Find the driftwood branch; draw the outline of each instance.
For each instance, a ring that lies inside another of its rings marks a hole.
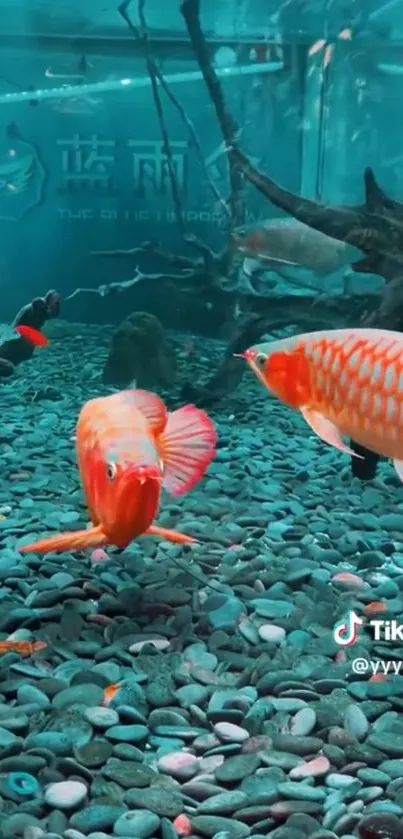
[[[209,52],[200,23],[200,0],[183,0],[180,9],[186,25],[190,40],[212,102],[214,107],[223,138],[228,161],[231,191],[230,199],[231,221],[230,225],[231,231],[244,222],[245,210],[243,196],[243,179],[235,160],[232,149],[236,145],[240,130],[234,118],[227,108],[219,79],[216,74],[210,58]]]
[[[193,124],[181,102],[172,90],[165,78],[158,65],[148,51],[148,59],[152,64],[153,74],[161,87],[173,106],[178,110],[182,120],[188,131],[195,148],[199,162],[208,185],[226,215],[229,216],[229,211],[227,203],[223,198],[211,177],[206,162],[199,139]],[[144,14],[144,1],[140,0],[138,12],[142,30],[141,34],[132,23],[129,17],[128,12],[132,0],[126,0],[119,8],[119,12],[135,36],[139,40],[143,39],[145,46],[148,46],[148,37],[146,24]]]
[[[180,193],[174,165],[172,152],[170,144],[169,137],[159,90],[159,69],[150,53],[148,41],[148,31],[144,12],[145,0],[139,0],[138,7],[138,12],[140,23],[140,28],[137,28],[133,23],[130,17],[129,9],[133,0],[124,0],[118,9],[119,13],[128,26],[131,31],[142,46],[151,83],[153,97],[159,122],[161,134],[163,141],[164,152],[166,156],[176,219],[177,225],[180,233],[184,237],[186,232],[184,223]]]
[[[397,276],[387,283],[379,299],[379,303],[372,312],[366,312],[362,320],[363,325],[378,328],[401,331],[403,330],[403,276]]]
[[[162,272],[158,275],[153,275],[141,273],[141,277],[137,276],[132,280],[124,281],[133,285],[141,279],[160,277],[170,279],[174,279],[180,288],[181,281],[186,280],[186,287],[189,287],[189,280],[193,280],[193,292],[198,293],[209,288],[216,288],[226,291],[237,291],[237,282],[231,277],[228,267],[231,256],[227,249],[220,253],[216,253],[194,235],[186,235],[185,241],[199,251],[200,256],[194,259],[172,252],[158,242],[147,240],[139,246],[134,248],[91,252],[91,256],[114,257],[130,257],[148,253],[165,262],[171,267],[182,273],[173,275]],[[108,288],[122,285],[119,283],[112,283]],[[96,289],[91,290],[96,293],[101,293]],[[77,289],[72,295],[78,294]],[[141,270],[137,266],[135,271]]]
[[[189,286],[189,280],[193,279],[193,292],[201,292],[201,282],[203,289],[214,288],[230,293],[239,293],[244,296],[267,298],[268,294],[262,294],[262,286],[266,282],[264,278],[265,270],[263,266],[249,275],[241,266],[238,274],[230,271],[231,254],[228,249],[216,254],[203,242],[188,234],[184,241],[193,246],[202,254],[199,258],[193,259],[170,251],[159,243],[149,240],[134,248],[91,252],[91,256],[112,257],[137,257],[148,253],[165,262],[180,273],[168,274],[163,271],[157,274],[150,274],[142,272],[137,264],[133,279],[118,283],[113,283],[107,286],[101,286],[97,289],[76,289],[67,299],[75,296],[80,292],[92,292],[105,296],[131,287],[141,280],[150,279],[172,279],[180,289],[185,279],[186,291]],[[308,282],[305,278],[297,279],[290,277],[277,267],[274,272],[288,284],[300,289],[305,288],[313,292],[317,292],[317,286]],[[318,303],[327,297],[318,293]]]
[[[180,101],[173,92],[156,62],[150,52],[148,31],[145,15],[145,0],[138,0],[138,14],[140,26],[134,25],[129,13],[132,0],[123,0],[117,10],[136,39],[142,46],[151,83],[154,101],[159,121],[166,156],[177,223],[183,240],[199,253],[201,257],[193,259],[172,253],[160,245],[148,241],[136,248],[103,252],[93,252],[92,255],[117,256],[135,256],[146,251],[152,252],[170,265],[184,272],[174,278],[179,281],[184,278],[189,279],[193,271],[195,283],[203,277],[203,289],[208,285],[217,285],[217,278],[221,277],[223,267],[227,268],[230,263],[228,258],[223,259],[221,254],[215,254],[206,243],[186,231],[183,219],[181,200],[169,139],[168,132],[160,96],[160,88],[164,91],[171,103],[175,106],[188,130],[195,147],[200,164],[208,184],[227,216],[230,217],[228,206],[210,176],[205,158],[193,124]],[[117,285],[121,291],[122,285],[114,283],[106,287],[115,290]],[[96,292],[105,296],[105,287],[101,286]],[[142,274],[141,279],[152,278],[159,275],[148,275]],[[139,281],[138,272],[131,284]],[[162,275],[172,279],[173,275]],[[196,293],[201,289],[195,286]]]
[[[137,247],[128,249],[117,249],[106,251],[95,251],[91,252],[90,256],[115,257],[123,256],[126,257],[135,256],[146,253],[149,253],[180,269],[196,270],[197,265],[196,261],[185,256],[176,254],[170,251],[158,242],[150,240],[146,240]]]
[[[362,320],[363,324],[381,328],[392,328],[397,323],[402,324],[403,316],[403,203],[391,199],[378,185],[371,169],[367,168],[364,173],[365,203],[361,206],[339,206],[323,205],[317,202],[292,193],[279,185],[264,173],[257,169],[245,155],[238,148],[234,148],[234,158],[239,169],[247,180],[269,201],[303,223],[333,238],[353,245],[362,251],[365,256],[352,264],[353,271],[364,274],[369,273],[381,275],[387,281],[376,310]]]
[[[150,281],[162,281],[171,280],[178,284],[187,278],[193,278],[194,273],[193,269],[186,269],[180,274],[168,274],[164,272],[156,273],[143,273],[136,265],[134,276],[127,280],[101,285],[96,288],[89,288],[83,287],[75,289],[64,301],[70,300],[79,294],[86,293],[94,293],[103,298],[118,294],[128,290],[140,282],[145,280]]]

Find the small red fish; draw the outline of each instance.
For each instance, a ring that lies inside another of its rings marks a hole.
[[[371,676],[368,680],[369,683],[376,684],[385,683],[389,681],[388,675],[381,673],[376,673]]]
[[[23,656],[29,656],[38,651],[47,648],[47,643],[40,641],[33,642],[27,641],[4,641],[0,643],[0,655],[9,652],[16,652]]]
[[[15,327],[15,331],[27,341],[36,347],[46,347],[49,345],[49,341],[43,333],[29,326],[23,325]]]
[[[380,329],[359,328],[313,332],[254,346],[241,354],[266,388],[289,406],[300,412],[310,427],[323,441],[348,454],[359,457],[341,438],[346,435],[365,448],[387,458],[392,458],[399,477],[403,481],[403,337],[401,333]]]
[[[381,601],[374,601],[364,606],[363,613],[368,617],[373,617],[377,615],[381,615],[388,611],[387,605]]]
[[[142,535],[153,535],[178,544],[196,542],[194,538],[153,524],[159,510],[162,488],[177,498],[188,492],[201,480],[215,455],[217,435],[213,422],[202,409],[189,405],[169,413],[164,403],[157,395],[141,390],[128,390],[88,401],[81,411],[77,425],[76,446],[79,469],[92,524],[88,529],[54,536],[21,548],[20,553],[80,550],[113,545],[123,549],[132,541]]]
[[[311,46],[308,52],[308,56],[311,57],[315,55],[319,52],[325,47],[327,42],[326,39],[319,39]]]
[[[122,686],[119,682],[111,685],[104,689],[102,705],[108,707],[113,700],[119,692]]]
[[[189,818],[186,814],[180,814],[174,819],[173,825],[179,837],[186,837],[192,835],[192,826],[191,822]]]

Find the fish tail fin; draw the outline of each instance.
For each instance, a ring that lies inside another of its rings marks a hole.
[[[197,543],[197,539],[188,535],[172,530],[153,525],[154,526],[149,527],[145,534],[142,535],[156,536],[165,541],[168,541],[177,544],[193,544]]]
[[[19,548],[20,553],[33,553],[45,554],[49,552],[60,552],[86,549],[105,546],[109,542],[100,525],[86,530],[81,530],[57,535]]]
[[[163,486],[173,497],[178,497],[190,491],[202,478],[216,454],[217,433],[213,422],[203,410],[192,405],[188,405],[168,414],[168,418],[164,431],[158,438],[159,451],[164,464]]]

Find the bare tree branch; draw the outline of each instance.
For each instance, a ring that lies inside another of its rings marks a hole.
[[[118,8],[119,13],[142,46],[152,87],[153,97],[158,117],[165,155],[167,159],[168,169],[177,224],[180,233],[184,237],[186,233],[183,218],[181,200],[180,194],[173,161],[173,157],[166,123],[158,86],[158,69],[156,64],[149,51],[148,40],[147,26],[144,12],[145,0],[139,0],[138,9],[140,24],[140,30],[132,23],[129,13],[129,10],[132,0],[124,0]]]
[[[239,136],[240,130],[231,114],[227,109],[220,82],[211,63],[209,52],[200,23],[200,0],[183,0],[180,8],[186,24],[191,43],[217,116],[225,145],[228,160],[231,189],[230,201],[231,215],[231,231],[236,227],[242,224],[244,220],[245,210],[243,195],[243,178],[234,158],[232,149],[236,144]]]
[[[65,298],[65,301],[69,300],[82,293],[94,293],[101,297],[108,297],[112,295],[118,294],[128,290],[142,281],[147,280],[172,280],[178,283],[187,278],[193,277],[194,273],[194,269],[186,269],[180,274],[152,273],[154,274],[144,273],[136,265],[134,276],[127,280],[101,285],[96,288],[85,288],[87,287],[78,288]]]
[[[200,252],[200,257],[193,259],[170,251],[159,243],[148,240],[136,248],[105,251],[93,251],[91,256],[114,257],[124,256],[129,257],[147,253],[151,253],[182,273],[173,275],[168,275],[162,272],[160,276],[175,280],[180,287],[181,280],[185,280],[188,287],[188,280],[193,277],[195,294],[202,288],[214,287],[226,291],[236,290],[237,282],[230,275],[228,267],[231,257],[227,249],[220,253],[215,253],[210,247],[193,235],[187,235],[184,240]],[[142,274],[142,280],[149,275],[150,279],[153,275]],[[121,284],[114,283],[111,287]]]
[[[113,257],[124,256],[134,256],[138,254],[151,253],[177,268],[188,269],[195,269],[196,265],[196,261],[184,256],[175,254],[168,250],[158,242],[154,242],[151,240],[147,240],[137,247],[129,249],[121,249],[106,251],[95,251],[91,252],[91,256]]]
[[[227,110],[219,81],[210,60],[207,46],[199,21],[199,0],[185,0],[181,8],[201,71],[214,106],[224,142],[223,148],[228,160],[231,192],[228,207],[209,175],[208,167],[193,125],[181,103],[171,90],[149,49],[149,38],[144,9],[146,0],[138,0],[138,15],[140,26],[134,25],[129,13],[132,0],[123,0],[118,9],[119,14],[142,46],[152,87],[153,96],[159,120],[167,162],[177,223],[184,241],[198,251],[200,257],[193,260],[172,253],[159,245],[147,241],[137,248],[93,253],[93,255],[116,256],[133,256],[150,251],[184,273],[174,276],[177,281],[188,280],[193,276],[196,291],[213,286],[226,291],[237,291],[243,258],[235,249],[232,239],[233,230],[244,221],[243,176],[234,162],[232,150],[240,133],[236,122]],[[201,165],[210,188],[230,220],[227,245],[222,252],[216,253],[196,236],[187,234],[184,223],[181,202],[165,118],[159,93],[159,84],[179,112],[194,142]],[[101,286],[95,292],[102,296],[130,287],[140,280],[138,266],[134,278],[124,283],[113,283],[107,286]],[[161,275],[147,275],[140,272],[142,279]],[[172,279],[174,275],[162,275]]]
[[[149,59],[153,65],[153,73],[167,96],[179,113],[188,130],[195,147],[200,164],[207,182],[215,197],[228,217],[230,215],[227,203],[220,193],[210,176],[209,172],[199,139],[193,124],[181,102],[171,89],[158,65],[149,53]],[[128,24],[138,40],[142,36],[132,24],[128,22],[125,12],[128,13],[128,9],[132,0],[128,0],[118,9],[120,13]],[[142,23],[143,29],[147,38],[147,29],[144,17],[144,1],[139,8],[139,18]],[[126,7],[122,15],[122,6]]]

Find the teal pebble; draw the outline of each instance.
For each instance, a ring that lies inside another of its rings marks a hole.
[[[367,806],[365,810],[366,814],[382,812],[395,814],[400,816],[403,812],[402,807],[395,803],[390,801],[376,801]]]
[[[8,775],[7,780],[10,790],[22,797],[34,797],[37,793],[39,788],[39,784],[35,777],[25,772],[13,772]]]
[[[126,742],[133,743],[142,742],[146,740],[148,736],[148,728],[143,725],[117,725],[113,726],[106,731],[106,737],[113,741]]]
[[[211,626],[215,629],[222,629],[234,626],[239,619],[243,611],[243,605],[237,598],[229,596],[224,604],[214,609],[209,610],[208,615],[208,619]]]
[[[382,762],[379,766],[379,770],[383,772],[389,776],[389,778],[394,779],[399,778],[403,776],[403,759],[390,759]]]
[[[295,630],[288,634],[287,639],[287,645],[294,648],[300,649],[302,650],[306,648],[309,643],[311,643],[311,635],[307,632],[303,630]]]
[[[158,750],[158,755],[166,754],[170,753],[174,751],[180,751],[185,745],[185,741],[180,739],[172,738],[164,738],[151,735],[148,742],[151,747]]]
[[[280,794],[289,799],[295,799],[311,801],[324,801],[326,797],[326,792],[323,788],[317,787],[311,787],[304,783],[285,782],[278,784],[278,790]]]
[[[374,599],[389,598],[393,598],[398,597],[399,593],[399,587],[395,582],[391,580],[387,580],[378,585],[371,593]]]
[[[387,785],[390,781],[390,777],[387,773],[374,768],[365,767],[359,769],[357,773],[357,777],[361,780],[368,783],[373,784]]]

